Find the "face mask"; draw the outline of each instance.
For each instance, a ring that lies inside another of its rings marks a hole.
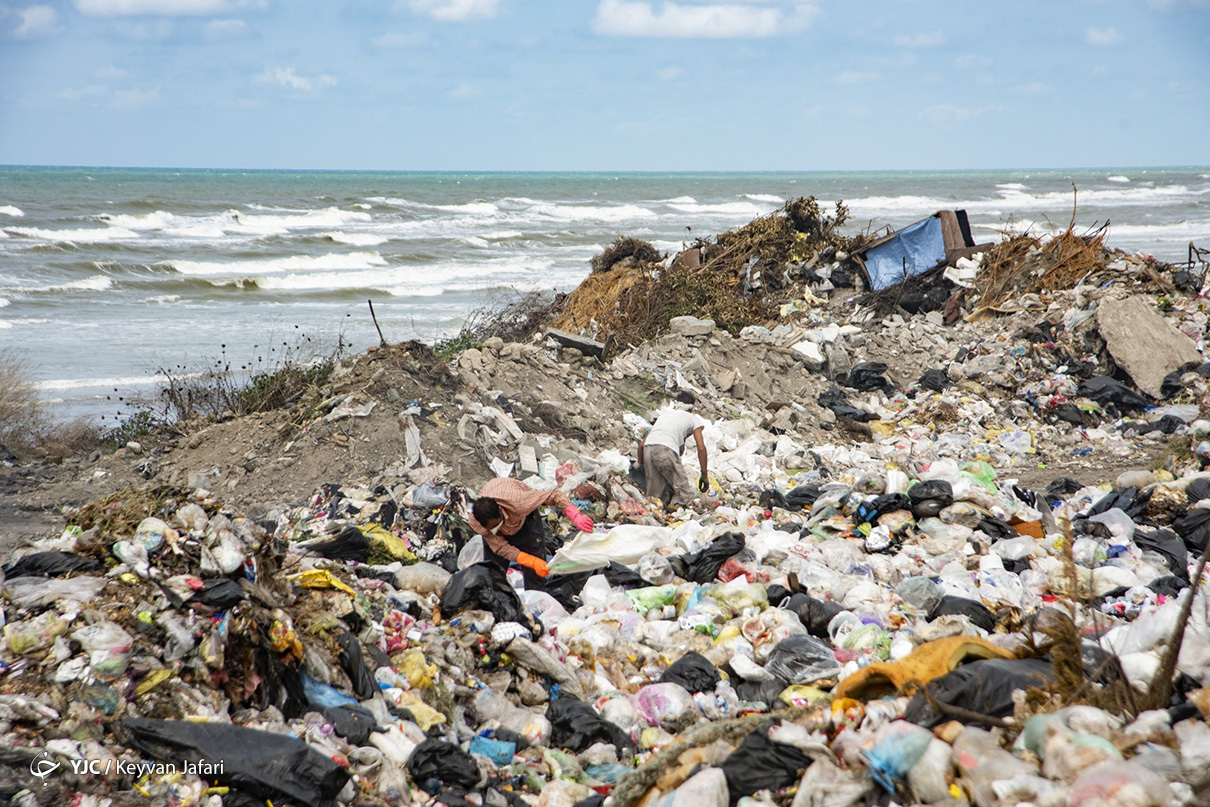
[[[503,524],[503,520],[494,527],[489,530],[490,533],[497,536],[500,534],[500,530]]]

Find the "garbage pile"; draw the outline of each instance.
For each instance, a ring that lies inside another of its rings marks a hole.
[[[842,299],[848,257],[806,224],[785,229],[789,212],[694,249],[752,290],[789,266],[792,293],[757,323],[729,329],[700,312],[672,317],[665,333],[607,357],[541,337],[523,344],[492,337],[446,364],[414,342],[345,360],[321,394],[287,411],[221,422],[147,452],[139,445],[80,469],[91,501],[66,511],[67,529],[24,544],[0,563],[0,805],[429,805],[841,807],[896,804],[1154,807],[1210,803],[1210,603],[1200,588],[1210,537],[1210,364],[1203,360],[1208,319],[1202,299],[1179,289],[1176,274],[1141,258],[1114,257],[1090,275],[1071,255],[1100,243],[1022,250],[1058,274],[1016,274],[1007,249],[857,300]],[[572,533],[557,512],[547,515],[549,576],[538,589],[491,563],[466,514],[478,485],[494,474],[565,492],[598,529]],[[648,497],[632,452],[659,408],[687,400],[707,423],[708,489],[691,507],[673,510]],[[620,242],[599,279],[653,260],[640,242]],[[764,254],[769,229],[786,250]]]

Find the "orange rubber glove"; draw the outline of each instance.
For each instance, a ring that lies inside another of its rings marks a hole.
[[[516,562],[533,570],[539,576],[545,578],[551,573],[548,565],[544,560],[526,553],[522,552],[518,554]]]

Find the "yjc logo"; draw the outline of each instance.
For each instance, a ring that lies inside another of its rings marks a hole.
[[[47,784],[46,780],[48,776],[58,769],[62,763],[54,760],[49,751],[44,750],[34,757],[30,765],[30,770],[32,775],[42,780],[43,787]]]

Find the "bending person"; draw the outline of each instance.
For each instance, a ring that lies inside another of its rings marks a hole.
[[[576,528],[585,532],[593,532],[594,523],[573,504],[568,496],[559,490],[535,491],[519,480],[511,478],[495,478],[482,487],[468,518],[469,526],[484,539],[486,560],[506,569],[511,561],[522,566],[526,589],[540,589],[549,569],[545,559],[547,552],[546,541],[547,531],[539,510],[544,505],[551,504],[559,507]]]
[[[681,459],[687,438],[691,435],[695,438],[700,474],[697,489],[704,494],[708,489],[707,452],[703,438],[704,420],[690,411],[669,409],[659,416],[638,447],[637,458],[644,471],[647,483],[645,494],[649,497],[659,497],[671,508],[687,506],[694,501],[695,493],[690,485]]]

